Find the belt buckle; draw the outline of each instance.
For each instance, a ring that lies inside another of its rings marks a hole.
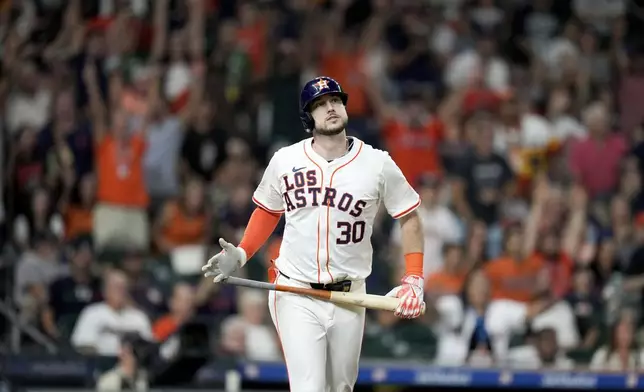
[[[350,292],[352,282],[349,280],[344,280],[346,281],[328,283],[324,284],[320,284],[319,288],[322,290],[328,291],[345,292]],[[314,284],[310,285],[315,288]]]

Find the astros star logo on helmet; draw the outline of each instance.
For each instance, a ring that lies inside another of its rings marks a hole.
[[[323,89],[329,88],[327,80],[321,79],[316,83],[312,85],[316,88],[316,89],[318,92],[322,90]]]

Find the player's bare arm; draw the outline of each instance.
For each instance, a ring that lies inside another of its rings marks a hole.
[[[424,241],[421,222],[417,211],[413,211],[398,220],[401,226],[402,240],[402,246],[403,254],[424,253]]]
[[[395,312],[397,316],[407,318],[416,318],[423,313],[424,304],[423,300],[424,296],[424,278],[423,266],[424,240],[421,223],[416,210],[421,204],[420,197],[410,184],[400,169],[387,153],[383,151],[382,160],[380,194],[389,215],[398,221],[401,226],[402,247],[405,270],[400,284],[386,295],[399,298],[399,305]]]
[[[403,318],[415,318],[421,316],[424,305],[424,293],[423,262],[424,242],[421,223],[417,211],[415,210],[398,219],[401,226],[402,246],[405,262],[405,273],[401,280],[401,284],[390,291],[387,295],[400,298],[400,303],[395,312],[396,315]]]

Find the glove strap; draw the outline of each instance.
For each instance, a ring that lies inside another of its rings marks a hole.
[[[247,254],[245,250],[241,247],[239,246],[235,248],[239,251],[240,259],[240,267],[242,267],[246,264],[247,260]]]
[[[401,280],[402,283],[412,285],[418,287],[422,289],[424,288],[424,278],[421,276],[410,274],[406,274]]]

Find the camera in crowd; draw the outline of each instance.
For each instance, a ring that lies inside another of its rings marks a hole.
[[[136,362],[138,368],[147,370],[151,367],[154,361],[158,356],[158,345],[141,337],[138,333],[126,333],[121,340],[122,346],[126,349],[130,351]]]

